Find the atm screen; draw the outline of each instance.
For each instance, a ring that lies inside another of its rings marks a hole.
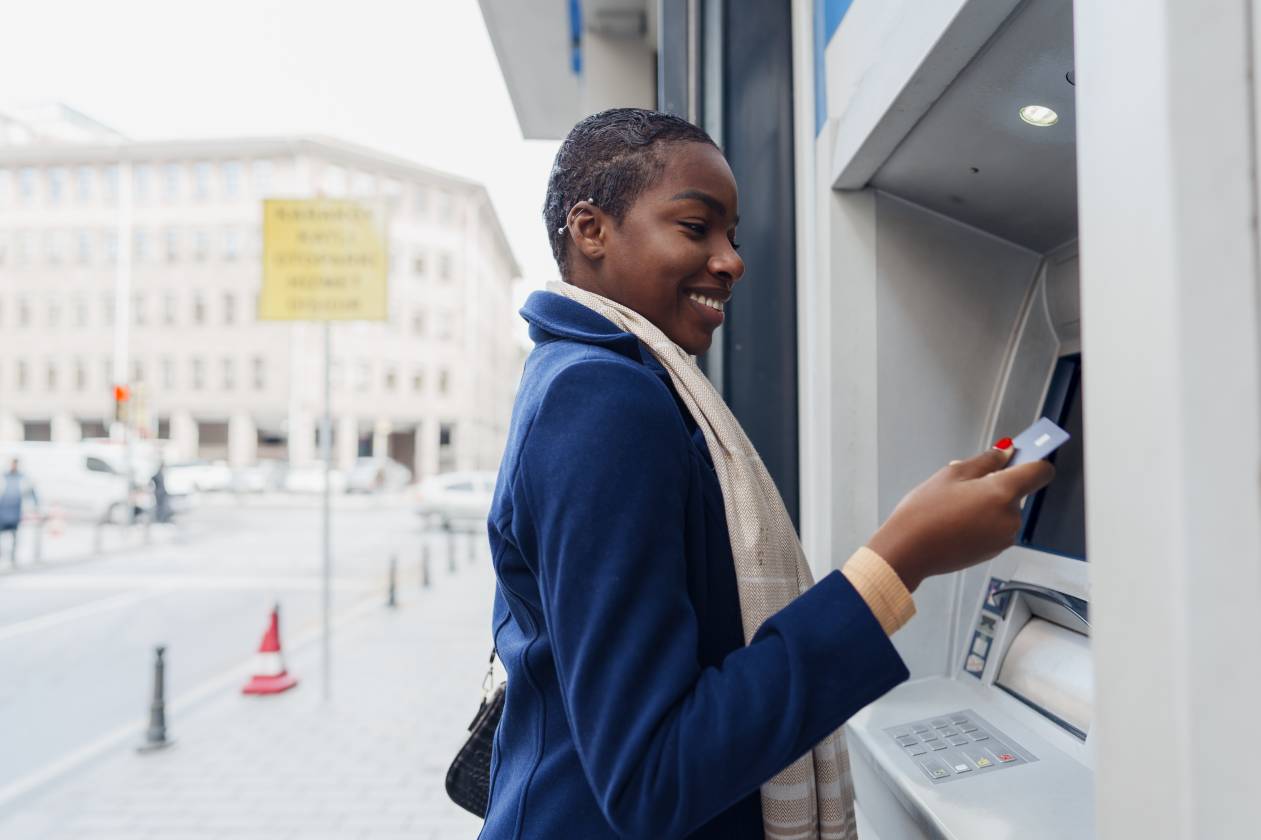
[[[1083,470],[1082,369],[1080,354],[1059,358],[1042,413],[1067,431],[1072,437],[1050,459],[1056,467],[1056,477],[1050,485],[1037,493],[1026,505],[1020,543],[1028,547],[1086,561],[1084,474]]]

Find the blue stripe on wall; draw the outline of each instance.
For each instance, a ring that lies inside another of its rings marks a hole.
[[[816,137],[820,131],[827,117],[826,96],[826,69],[825,54],[826,48],[852,4],[853,0],[814,0],[814,53]]]

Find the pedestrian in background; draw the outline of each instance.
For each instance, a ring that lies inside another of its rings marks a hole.
[[[0,537],[6,532],[11,534],[11,562],[15,568],[18,563],[17,557],[18,533],[22,518],[23,499],[29,497],[33,505],[37,505],[38,501],[33,487],[20,470],[18,459],[13,459],[0,487]],[[0,540],[0,557],[3,552],[3,544]]]
[[[523,310],[534,343],[518,393],[488,525],[497,586],[493,612],[494,643],[508,674],[504,708],[493,746],[488,810],[481,840],[542,840],[552,838],[675,840],[851,839],[856,836],[848,758],[839,726],[909,675],[889,636],[915,613],[911,593],[925,577],[955,571],[995,556],[1012,543],[1020,523],[1019,499],[1049,482],[1054,470],[1044,461],[1005,469],[1013,450],[1006,439],[978,456],[946,466],[910,493],[864,546],[816,584],[776,487],[743,431],[692,357],[707,351],[744,267],[736,242],[737,184],[721,151],[704,131],[674,116],[635,109],[615,109],[582,120],[561,145],[549,181],[543,217],[563,281],[531,295]]]
[[[172,515],[169,494],[165,485],[164,459],[159,459],[156,469],[151,479],[154,493],[154,521],[160,524],[170,522]]]

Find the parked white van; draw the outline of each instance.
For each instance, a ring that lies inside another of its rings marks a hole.
[[[129,491],[127,479],[113,468],[107,460],[86,451],[81,445],[39,442],[0,443],[0,469],[7,470],[12,459],[17,458],[21,472],[25,474],[36,494],[39,509],[46,513],[56,510],[69,519],[123,523],[128,520]],[[130,503],[135,504],[137,500],[133,495]]]

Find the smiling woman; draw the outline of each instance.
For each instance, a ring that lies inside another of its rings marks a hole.
[[[693,357],[709,348],[744,266],[735,241],[739,199],[731,168],[706,133],[674,116],[619,108],[582,120],[561,146],[551,175],[544,217],[563,281],[531,295],[522,311],[536,346],[526,362],[488,521],[497,583],[493,620],[495,646],[509,676],[494,744],[483,840],[577,836],[585,838],[854,838],[856,834],[847,752],[837,727],[908,675],[888,636],[914,614],[909,592],[924,576],[975,563],[1009,542],[1015,500],[1049,477],[1043,464],[1009,470],[1001,483],[979,480],[1007,462],[996,449],[941,474],[912,493],[892,528],[881,530],[839,570],[815,584],[781,496],[745,433]]]

